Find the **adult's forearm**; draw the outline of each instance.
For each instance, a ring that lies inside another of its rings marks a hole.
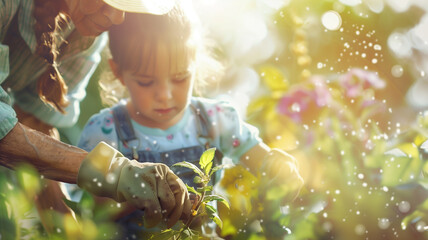
[[[19,123],[3,138],[0,141],[0,164],[9,168],[14,169],[22,163],[27,163],[32,165],[46,178],[69,183],[76,183],[78,171],[81,163],[87,154],[87,152],[79,148],[66,144],[40,132],[31,129]]]

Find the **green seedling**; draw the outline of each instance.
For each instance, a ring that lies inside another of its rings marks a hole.
[[[191,228],[193,222],[199,218],[204,219],[208,218],[214,222],[218,227],[222,228],[223,223],[218,214],[216,208],[215,208],[207,203],[214,201],[220,202],[229,208],[229,203],[224,197],[217,195],[211,193],[214,188],[210,184],[213,174],[225,167],[222,165],[213,167],[213,162],[216,148],[210,148],[202,154],[199,162],[200,168],[193,164],[185,161],[174,164],[173,166],[185,167],[193,170],[198,175],[194,177],[194,182],[201,186],[196,188],[186,185],[188,191],[196,196],[192,206],[191,215],[188,220],[185,221],[180,229],[176,230],[172,229],[167,229],[151,237],[152,240],[166,240],[164,239],[184,240],[203,239],[201,232]]]

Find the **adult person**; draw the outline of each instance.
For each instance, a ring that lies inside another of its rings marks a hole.
[[[104,146],[103,151],[96,151],[89,154],[85,151],[59,141],[55,126],[74,125],[79,112],[78,104],[84,95],[84,90],[90,77],[100,60],[99,53],[106,41],[105,37],[99,35],[110,27],[123,22],[126,11],[163,14],[169,10],[172,1],[151,0],[5,0],[0,3],[0,164],[13,169],[21,163],[30,163],[46,178],[71,183],[78,183],[97,195],[110,197],[120,201],[128,201],[139,209],[144,209],[153,221],[160,221],[163,212],[170,223],[175,223],[181,215],[190,213],[190,204],[185,186],[164,164],[150,164],[144,165],[131,162],[109,146]],[[121,182],[121,176],[126,173],[122,170],[125,165],[127,173],[140,176],[132,182],[126,183]],[[60,192],[57,183],[49,182],[46,196],[52,196]],[[145,190],[133,187],[142,183],[159,187],[150,194],[144,194]],[[96,188],[91,189],[89,185],[93,180],[94,174],[98,176]],[[100,159],[111,164],[107,166],[96,164]],[[79,172],[80,165],[91,166],[84,168],[89,170]],[[39,207],[44,208],[56,203],[50,202],[43,206],[41,202]],[[107,176],[115,177],[108,181]]]

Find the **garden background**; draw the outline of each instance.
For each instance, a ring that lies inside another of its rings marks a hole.
[[[232,239],[428,239],[428,180],[425,176],[428,172],[428,44],[428,0],[194,0],[194,4],[209,35],[217,44],[217,53],[226,64],[226,75],[220,82],[209,87],[210,91],[206,96],[229,100],[234,103],[243,118],[260,129],[261,136],[269,146],[284,149],[298,159],[305,185],[297,199],[286,206],[276,207],[277,197],[274,191],[260,197],[257,178],[239,167],[228,169],[228,176],[221,183],[231,204],[231,212],[220,212],[223,222],[222,235]],[[103,221],[104,212],[94,213],[95,205],[87,200],[79,226],[68,219],[59,217],[58,232],[48,238],[34,214],[32,200],[42,178],[30,168],[17,170],[15,177],[0,175],[0,228],[9,230],[0,239],[24,238],[29,239],[89,239],[108,238],[115,232],[112,223]],[[98,75],[108,67],[104,60],[89,83],[87,96],[82,103],[82,113],[77,126],[61,130],[64,141],[76,144],[79,132],[89,117],[102,107],[98,94]]]

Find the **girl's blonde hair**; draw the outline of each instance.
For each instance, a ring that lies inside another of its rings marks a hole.
[[[164,15],[157,15],[134,13],[127,13],[125,20],[121,25],[113,26],[109,32],[109,51],[113,61],[118,65],[118,74],[125,70],[136,73],[153,65],[148,63],[155,57],[156,51],[156,47],[160,42],[165,43],[170,53],[174,55],[174,51],[184,50],[193,61],[192,63],[195,68],[195,92],[202,94],[204,84],[222,77],[223,68],[219,61],[214,57],[212,49],[215,46],[205,38],[198,19],[189,2],[180,0],[170,12]],[[111,72],[104,72],[99,80],[101,97],[104,104],[108,105],[112,105],[121,99],[128,97],[125,87],[118,81]],[[147,59],[143,56],[151,56]]]

